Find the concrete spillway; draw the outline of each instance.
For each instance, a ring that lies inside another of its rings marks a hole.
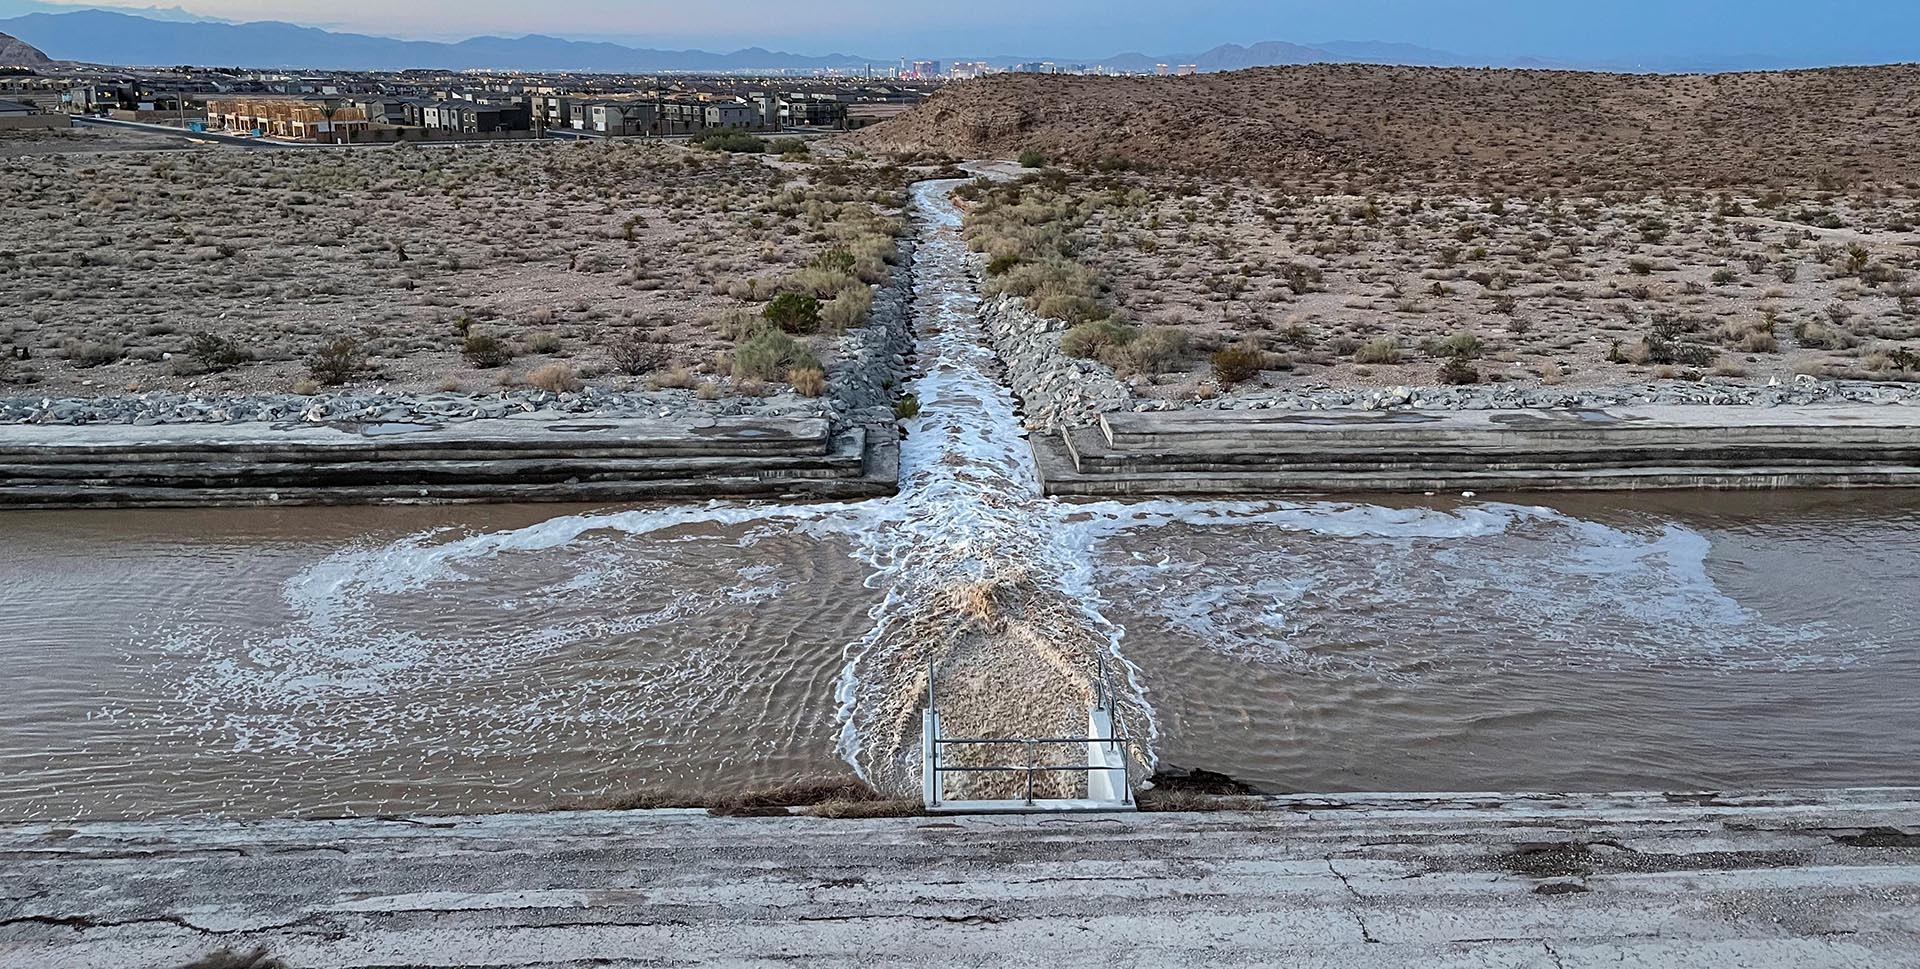
[[[347,504],[398,501],[603,501],[685,496],[858,497],[890,494],[896,485],[894,446],[882,430],[854,429],[835,435],[824,418],[750,418],[673,422],[585,419],[547,421],[500,420],[448,425],[342,424],[0,427],[0,507],[109,507],[259,504]]]
[[[1067,429],[1060,437],[1035,443],[1047,493],[1087,495],[1255,494],[1302,490],[1368,490],[1716,488],[1920,485],[1920,408],[1839,405],[1778,408],[1655,406],[1595,410],[1234,412],[1208,411],[1107,414],[1097,426]]]
[[[1744,795],[1351,795],[1268,799],[1260,813],[832,820],[801,818],[718,819],[698,812],[595,813],[299,822],[33,825],[0,828],[0,968],[175,966],[217,949],[263,947],[302,969],[412,965],[557,966],[1284,965],[1317,967],[1900,966],[1920,964],[1920,789]]]

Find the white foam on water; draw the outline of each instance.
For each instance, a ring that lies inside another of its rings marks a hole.
[[[1328,673],[1415,677],[1440,666],[1469,662],[1557,669],[1632,663],[1716,669],[1798,669],[1849,664],[1875,644],[1856,641],[1847,647],[1822,624],[1776,625],[1721,591],[1708,572],[1709,538],[1672,522],[1654,522],[1643,531],[1587,521],[1546,508],[1489,502],[1445,512],[1328,505],[1286,506],[1258,512],[1244,506],[1204,509],[1098,509],[1082,526],[1090,550],[1118,533],[1134,535],[1130,550],[1099,553],[1098,581],[1161,628],[1205,649]],[[1142,532],[1142,524],[1159,529],[1171,524],[1218,528],[1198,545],[1183,532]],[[1463,651],[1475,643],[1505,643],[1509,648]]]

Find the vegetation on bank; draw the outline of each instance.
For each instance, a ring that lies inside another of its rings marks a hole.
[[[1067,323],[1063,352],[1107,364],[1145,396],[1192,399],[1293,373],[1334,384],[1623,383],[1715,377],[1787,380],[1798,374],[1865,380],[1920,381],[1920,262],[1907,242],[1920,223],[1920,199],[1848,195],[1841,184],[1804,199],[1782,191],[1752,197],[1726,192],[1580,198],[1537,196],[1305,195],[1249,181],[1206,181],[1106,159],[1077,171],[1045,167],[1010,183],[977,182],[962,188],[968,243],[984,258],[987,291],[1023,296],[1032,312]]]
[[[715,138],[692,150],[655,140],[512,144],[452,150],[409,148],[348,153],[195,151],[117,155],[111,177],[93,157],[52,155],[12,160],[0,170],[0,192],[11,200],[10,241],[0,257],[0,388],[30,385],[53,395],[192,389],[228,393],[299,392],[370,381],[405,391],[472,391],[486,385],[679,387],[719,396],[761,393],[792,375],[801,394],[821,388],[835,335],[870,320],[878,286],[888,283],[913,172],[884,160],[823,160],[798,139],[770,138],[753,154],[750,137]],[[763,365],[767,340],[748,350],[750,377],[732,375],[733,356],[752,334],[734,321],[748,314],[804,345],[777,374]],[[787,292],[817,300],[817,312],[766,320],[765,304]]]

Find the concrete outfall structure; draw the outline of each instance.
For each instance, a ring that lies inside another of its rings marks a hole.
[[[0,969],[174,967],[221,949],[261,948],[302,969],[414,965],[556,966],[1153,965],[1368,967],[1701,966],[1893,967],[1920,963],[1920,789],[1804,792],[1579,795],[1415,794],[1291,796],[1258,800],[1259,812],[842,820],[801,817],[719,819],[694,810],[313,821],[20,824],[0,829]]]
[[[1802,407],[1633,407],[1585,410],[1229,412],[1104,413],[1095,427],[1066,427],[1056,436],[1035,435],[1034,448],[1047,493],[1080,495],[1253,495],[1293,491],[1391,491],[1844,487],[1920,486],[1920,407],[1831,405]]]

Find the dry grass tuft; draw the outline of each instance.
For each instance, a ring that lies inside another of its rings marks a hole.
[[[550,811],[627,811],[704,808],[715,816],[780,816],[790,814],[793,807],[820,808],[820,817],[853,817],[865,809],[854,805],[899,803],[886,801],[875,789],[858,779],[824,778],[800,781],[753,791],[718,794],[689,794],[684,792],[645,790],[609,794],[551,805]],[[863,816],[892,816],[880,814],[868,814]]]
[[[584,384],[570,364],[561,362],[554,362],[536,368],[527,375],[526,382],[531,386],[554,393],[576,392],[582,389]]]
[[[926,812],[921,802],[913,800],[832,800],[805,809],[803,813],[809,816],[838,819],[889,818],[924,816]]]
[[[1188,813],[1211,812],[1260,812],[1268,810],[1266,802],[1256,797],[1214,795],[1190,791],[1149,789],[1138,793],[1136,799],[1138,809],[1145,812]]]

